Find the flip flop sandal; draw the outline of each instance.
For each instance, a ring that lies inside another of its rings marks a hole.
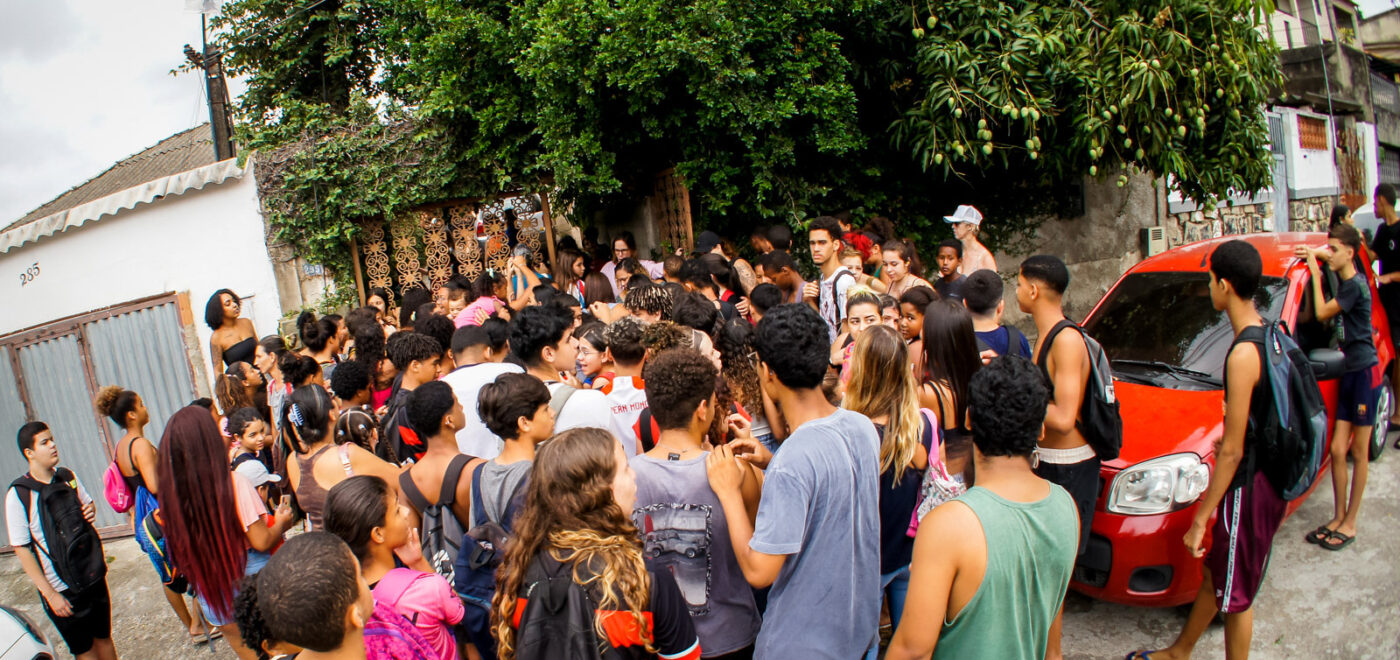
[[[1339,532],[1333,531],[1329,536],[1327,541],[1323,541],[1318,544],[1327,550],[1338,551],[1344,548],[1353,542],[1356,537],[1343,534]],[[1333,538],[1341,542],[1335,543],[1330,542]]]
[[[1333,533],[1333,530],[1329,529],[1326,523],[1305,535],[1305,541],[1311,544],[1319,545]]]
[[[1124,660],[1150,660],[1150,654],[1157,651],[1149,651],[1144,649],[1131,652],[1125,656]]]

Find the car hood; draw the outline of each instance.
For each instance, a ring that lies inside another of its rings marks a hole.
[[[1120,412],[1123,422],[1123,444],[1119,458],[1106,464],[1120,469],[1146,460],[1174,453],[1194,452],[1203,457],[1213,453],[1213,443],[1223,432],[1223,390],[1196,391],[1173,389],[1118,380],[1115,384],[1115,392],[1120,404]]]

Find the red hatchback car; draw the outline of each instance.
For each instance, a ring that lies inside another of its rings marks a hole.
[[[1320,233],[1272,233],[1210,240],[1187,245],[1144,260],[1127,271],[1090,313],[1083,325],[1103,346],[1112,363],[1124,429],[1121,457],[1103,464],[1100,491],[1088,546],[1074,569],[1071,586],[1089,596],[1117,603],[1148,606],[1173,606],[1191,602],[1200,586],[1202,561],[1191,557],[1182,541],[1214,466],[1213,443],[1223,431],[1222,366],[1233,335],[1225,314],[1213,310],[1208,289],[1208,259],[1215,246],[1238,237],[1257,248],[1263,260],[1263,280],[1254,299],[1263,317],[1284,323],[1313,363],[1329,413],[1329,432],[1336,413],[1337,380],[1342,374],[1342,353],[1337,350],[1340,316],[1321,323],[1313,317],[1313,296],[1306,264],[1293,256],[1296,245],[1325,246],[1326,236]],[[1367,278],[1371,296],[1374,339],[1381,364],[1388,370],[1396,354],[1370,267],[1357,269]],[[1393,398],[1389,380],[1385,378],[1371,447],[1372,459],[1383,449]],[[1326,456],[1316,485],[1329,483],[1330,460]],[[1335,279],[1323,264],[1326,291],[1334,290]],[[1311,492],[1289,505],[1290,515]]]

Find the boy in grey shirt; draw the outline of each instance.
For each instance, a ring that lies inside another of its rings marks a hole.
[[[878,436],[872,423],[862,415],[833,407],[820,391],[829,346],[825,322],[808,306],[792,304],[770,310],[757,327],[756,348],[760,359],[760,382],[793,429],[779,457],[768,453],[755,439],[743,433],[728,445],[716,448],[706,460],[710,482],[724,509],[736,558],[749,584],[759,588],[772,585],[764,623],[757,641],[756,658],[858,658],[876,644],[880,604],[878,482]],[[756,524],[750,526],[740,491],[742,460],[766,469]]]

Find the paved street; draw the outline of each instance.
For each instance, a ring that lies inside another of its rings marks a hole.
[[[1304,533],[1327,519],[1331,510],[1330,480],[1326,480],[1297,514],[1286,521],[1276,543],[1269,576],[1256,608],[1254,658],[1269,659],[1307,658],[1400,659],[1400,452],[1392,448],[1373,466],[1358,540],[1343,552],[1330,553],[1302,542]],[[112,569],[108,576],[114,604],[114,635],[119,653],[127,659],[234,657],[220,642],[215,655],[190,645],[159,592],[150,566],[131,538],[108,543]],[[1072,594],[1067,607],[1065,649],[1070,660],[1120,658],[1128,651],[1145,646],[1154,648],[1170,643],[1185,618],[1186,608],[1148,609],[1110,605]],[[13,556],[0,557],[0,602],[15,605],[35,618],[49,635],[55,634]],[[1195,657],[1222,658],[1222,626],[1216,625],[1207,633]],[[54,636],[59,658],[70,658]]]

